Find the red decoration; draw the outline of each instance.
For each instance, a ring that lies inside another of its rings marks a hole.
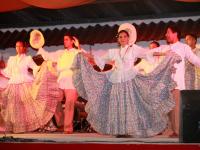
[[[19,0],[1,0],[0,11],[1,12],[5,12],[19,10],[24,8],[29,7],[29,4],[23,2]]]
[[[200,0],[177,0],[175,1],[184,2],[200,2]]]
[[[18,10],[31,6],[34,6],[42,8],[51,9],[58,9],[71,7],[78,6],[94,2],[96,0],[1,0],[0,11],[1,12],[15,11]]]
[[[69,8],[67,7],[79,6],[85,4],[90,3],[96,0],[20,0],[30,5],[43,8],[54,9]]]

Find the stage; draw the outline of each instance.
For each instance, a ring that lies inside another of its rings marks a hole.
[[[170,138],[162,136],[158,136],[149,138],[130,138],[132,137],[124,138],[116,138],[115,136],[111,136],[103,135],[95,133],[79,133],[67,134],[55,132],[56,133],[38,133],[32,132],[34,133],[22,134],[6,134],[6,136],[8,139],[9,141],[9,137],[14,137],[13,142],[16,137],[16,142],[21,140],[20,139],[27,141],[29,140],[33,142],[37,142],[64,143],[84,143],[82,144],[89,143],[93,143],[119,144],[119,143],[124,144],[146,143],[179,143],[179,142],[178,138]],[[1,133],[0,136],[1,140],[4,136],[5,139],[5,135]]]
[[[1,141],[0,142],[0,148],[13,149],[42,149],[57,149],[61,148],[70,149],[80,149],[78,150],[92,149],[96,150],[97,149],[108,150],[106,149],[113,150],[133,149],[140,150],[148,149],[153,150],[177,149],[186,150],[195,150],[200,149],[200,143],[192,144],[180,143],[178,138],[172,138],[166,137],[161,135],[149,138],[118,138],[111,136],[102,135],[95,133],[81,133],[65,134],[61,132],[50,133],[46,133],[32,132],[34,133],[20,134],[7,134],[1,133],[0,136]]]

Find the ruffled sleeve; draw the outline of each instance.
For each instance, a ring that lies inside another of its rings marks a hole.
[[[114,50],[113,49],[109,49],[107,53],[106,51],[106,55],[105,53],[102,57],[100,57],[96,55],[94,55],[94,59],[96,64],[98,65],[96,66],[100,66],[99,67],[102,71],[106,63],[107,62],[113,59],[114,57]]]
[[[132,46],[134,50],[132,51],[133,53],[132,54],[134,58],[136,56],[138,58],[142,58],[146,60],[151,63],[155,63],[154,62],[153,52],[150,50],[146,48],[143,48],[135,44]]]

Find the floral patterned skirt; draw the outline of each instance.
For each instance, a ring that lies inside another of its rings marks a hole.
[[[175,63],[180,61],[180,57],[174,54],[168,55],[159,66],[152,72],[145,76],[140,74],[136,75],[132,80],[121,83],[114,83],[109,82],[106,76],[106,72],[96,72],[83,56],[80,53],[76,58],[74,64],[74,75],[73,77],[75,86],[80,96],[89,101],[86,105],[86,110],[88,114],[87,120],[91,123],[92,127],[98,132],[102,134],[117,135],[131,135],[134,137],[148,137],[156,135],[163,131],[167,127],[168,117],[168,113],[173,109],[175,105],[172,95],[171,91],[175,88],[176,84],[171,77],[172,70],[174,63]]]

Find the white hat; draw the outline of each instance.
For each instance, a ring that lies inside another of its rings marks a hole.
[[[29,40],[31,47],[36,48],[34,49],[38,49],[42,47],[43,47],[43,46],[45,42],[43,35],[39,30],[33,30],[32,32],[31,30],[30,36],[30,40]]]
[[[124,23],[120,25],[118,30],[118,34],[121,30],[124,30],[128,32],[129,34],[129,44],[132,44],[136,42],[137,36],[136,28],[131,24],[129,23]]]

